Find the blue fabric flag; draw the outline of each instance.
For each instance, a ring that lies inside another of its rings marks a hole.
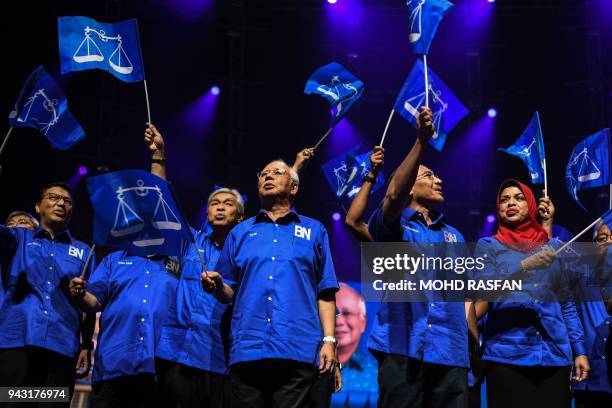
[[[168,183],[164,180],[144,170],[123,170],[88,178],[87,183],[91,201],[94,209],[94,243],[126,250],[132,254],[143,256],[155,254],[172,256],[180,254],[182,239],[189,239],[188,224],[183,220]]]
[[[85,133],[76,119],[68,109],[67,99],[59,85],[45,70],[43,66],[39,66],[29,76],[22,88],[13,110],[9,115],[9,123],[11,127],[30,127],[40,130],[50,142],[53,148],[64,150],[68,149],[85,137]]]
[[[432,111],[435,131],[429,143],[438,151],[442,150],[447,136],[458,123],[469,113],[467,109],[433,71],[429,67],[428,71],[429,81],[429,106]],[[421,60],[417,60],[402,88],[395,103],[394,110],[408,121],[416,128],[417,124],[416,120],[419,114],[421,107],[425,106],[424,64]]]
[[[432,42],[441,21],[444,16],[455,5],[445,0],[408,0],[407,5],[409,9],[410,17],[409,23],[410,29],[409,39],[416,54],[428,54]]]
[[[610,227],[611,225],[612,227],[612,210],[609,210],[601,216],[601,217],[603,224],[604,224]]]
[[[540,184],[544,183],[544,162],[546,158],[540,119],[538,111],[535,113],[527,127],[514,144],[507,148],[498,148],[498,150],[513,155],[522,159],[527,167],[529,172],[532,184]]]
[[[334,126],[350,109],[353,105],[362,95],[364,91],[364,84],[341,65],[335,62],[332,62],[316,70],[307,81],[304,92],[307,94],[317,94],[324,97],[331,103],[332,109],[331,125]]]
[[[364,176],[371,170],[370,157],[373,151],[366,152],[361,154],[357,153],[361,145],[357,145],[348,151],[341,154],[322,165],[323,171],[327,180],[339,201],[351,201],[358,193],[364,181]],[[377,180],[371,191],[373,193],[383,186],[385,182],[383,173],[379,173]]]
[[[569,193],[580,206],[586,210],[579,200],[577,192],[582,190],[611,184],[612,182],[610,175],[611,167],[610,129],[606,128],[588,137],[576,145],[571,155],[566,168],[566,185]]]
[[[79,16],[58,17],[58,29],[61,70],[62,74],[70,72],[91,69],[101,69],[109,72],[119,79],[126,82],[137,82],[145,79],[143,62],[136,19],[131,19],[115,23],[101,23],[91,18]]]

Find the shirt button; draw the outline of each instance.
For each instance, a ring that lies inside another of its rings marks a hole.
[[[277,239],[273,239],[273,242],[276,243],[277,243]]]
[[[140,341],[143,341],[144,339],[144,337],[140,337]]]
[[[433,303],[431,303],[430,306],[433,307],[436,305]]]
[[[150,271],[147,270],[145,273],[148,274],[150,274]]]
[[[271,258],[274,262],[275,258],[273,255]]]
[[[141,322],[144,322],[146,320],[143,318],[141,318]]]
[[[274,279],[273,278],[273,276],[271,275],[267,278],[270,280]]]
[[[536,283],[534,283],[534,287],[538,287],[538,284]]]
[[[269,318],[268,317],[267,322],[271,322],[271,318]]]
[[[49,296],[47,295],[44,297],[47,299],[49,299]]]
[[[145,284],[144,287],[147,288],[148,288],[148,284]]]
[[[539,337],[540,333],[539,331],[538,331],[536,331],[536,335],[538,335]]]
[[[143,299],[142,302],[145,303],[148,301],[145,299]]]
[[[48,283],[46,284],[51,285],[51,282],[49,281],[46,282]]]
[[[273,300],[271,299],[273,298],[269,296],[267,299],[269,301]]]
[[[52,257],[55,255],[52,253],[49,255]]]
[[[49,266],[49,270],[52,270],[54,268],[51,266]]]
[[[48,314],[48,311],[46,310],[44,310],[44,314]]]
[[[431,328],[433,326],[430,324],[428,324],[428,327]]]

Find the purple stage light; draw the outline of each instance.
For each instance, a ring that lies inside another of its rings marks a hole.
[[[87,167],[83,166],[80,166],[78,169],[78,171],[79,175],[83,176],[87,175],[88,171]]]
[[[341,214],[338,212],[334,212],[332,215],[332,219],[335,221],[339,221],[341,218]]]
[[[487,113],[490,118],[494,118],[496,117],[498,113],[496,109],[494,108],[490,108],[487,112]]]
[[[494,223],[496,219],[495,215],[491,214],[490,214],[486,217],[486,221],[491,224],[492,223]]]
[[[334,4],[338,1],[336,0],[327,0],[327,2],[331,4]]]
[[[219,95],[221,91],[219,87],[215,85],[216,86],[212,86],[210,92],[214,95]]]
[[[494,0],[486,0],[490,3],[494,3],[496,1]]]

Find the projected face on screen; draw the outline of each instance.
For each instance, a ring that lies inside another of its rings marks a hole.
[[[352,356],[358,347],[362,334],[365,330],[366,326],[366,307],[361,295],[349,286],[341,282],[339,291],[336,294],[336,304],[340,314],[336,318],[336,329],[335,336],[338,342],[338,357],[341,364],[345,364]]]

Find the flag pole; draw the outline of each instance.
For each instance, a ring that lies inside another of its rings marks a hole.
[[[147,115],[148,119],[148,123],[152,123],[151,120],[150,106],[147,82],[145,78],[143,81],[145,93],[146,103]]]
[[[86,275],[89,263],[94,253],[96,246],[97,245],[93,244],[87,257],[82,270],[80,277],[82,279],[87,280],[85,275]],[[89,277],[88,275],[87,278]]]
[[[544,197],[548,197],[547,178],[547,171],[545,153],[544,148],[544,144],[542,147],[543,152],[541,152],[543,157],[542,162],[543,171],[544,175]],[[542,130],[541,125],[541,121],[539,116],[539,112],[535,111],[538,119],[538,127],[539,133],[541,137],[542,143],[543,145],[544,143],[544,139]]]
[[[544,197],[548,197],[547,178],[547,174],[546,159],[543,159],[542,164],[543,164],[544,182]]]
[[[423,54],[424,73],[425,83],[425,107],[429,107],[429,87],[428,74],[427,55]]]
[[[600,216],[598,219],[597,219],[591,224],[565,244],[555,252],[555,255],[557,255],[561,252],[569,245],[583,235],[592,228],[599,222],[603,220]]]
[[[3,141],[1,146],[0,147],[0,156],[3,151],[5,147],[12,132],[13,128],[14,127],[10,127]]]
[[[166,182],[182,219],[182,224],[186,226],[190,237],[190,239],[195,248],[200,262],[203,268],[204,273],[208,276],[206,264],[203,258],[199,247],[191,230],[191,228],[187,222],[186,218],[183,211],[182,207],[177,199],[172,183],[166,180]]]
[[[320,144],[324,141],[326,137],[330,134],[333,129],[333,127],[330,127],[327,132],[323,135],[315,145],[313,148],[315,150],[317,149]]]
[[[383,146],[384,141],[389,127],[391,121],[395,111],[393,108],[389,116],[383,133],[379,146]]]

